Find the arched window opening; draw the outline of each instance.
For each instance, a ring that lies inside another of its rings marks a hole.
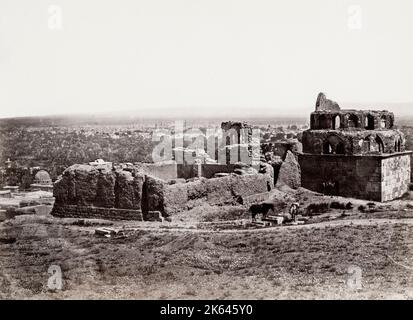
[[[385,152],[384,148],[384,144],[382,140],[378,135],[375,140],[378,146],[378,150],[380,153],[384,153]]]
[[[365,119],[365,129],[369,130],[373,130],[375,129],[374,122],[374,118],[373,116],[369,114]]]
[[[334,117],[333,126],[334,130],[336,130],[340,129],[341,125],[341,120],[339,115],[338,115]]]
[[[380,120],[380,128],[384,129],[385,127],[386,129],[386,123],[387,121],[386,116],[382,116]]]
[[[394,126],[394,118],[392,115],[389,119],[389,127],[391,130]]]
[[[231,137],[230,136],[226,136],[226,140],[225,145],[229,146],[229,145],[233,144],[231,142]]]
[[[323,145],[323,153],[326,154],[337,154],[344,155],[345,153],[345,142],[336,135],[332,134],[326,139]]]
[[[397,138],[395,142],[395,152],[401,152],[401,138]]]
[[[358,126],[358,118],[355,114],[351,114],[348,119],[348,127],[351,128],[357,128]]]
[[[343,155],[345,154],[345,150],[344,143],[341,142],[337,144],[335,152],[336,154]]]
[[[310,119],[310,125],[311,129],[316,129],[315,126],[316,126],[315,123],[316,122],[315,119],[315,115],[313,114],[311,114]]]
[[[323,153],[326,154],[333,154],[333,148],[331,144],[327,141],[323,144]]]
[[[362,150],[365,152],[369,152],[374,151],[373,149],[372,140],[371,136],[366,137],[363,141],[363,143]]]

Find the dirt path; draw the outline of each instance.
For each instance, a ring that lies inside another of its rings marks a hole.
[[[319,229],[327,227],[350,226],[361,226],[374,225],[393,224],[391,225],[402,224],[413,225],[413,218],[399,219],[390,219],[385,218],[381,219],[351,219],[345,220],[327,221],[318,223],[299,225],[293,225],[269,227],[264,228],[250,229],[215,230],[209,229],[200,229],[195,227],[191,228],[187,227],[168,227],[164,225],[150,226],[135,226],[123,229],[126,231],[137,231],[141,230],[145,231],[168,232],[180,232],[203,233],[265,233],[277,231],[281,232],[300,229]]]

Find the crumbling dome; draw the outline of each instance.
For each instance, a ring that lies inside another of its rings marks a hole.
[[[388,201],[402,196],[408,189],[410,181],[410,152],[406,152],[406,142],[404,134],[394,128],[394,114],[388,111],[362,110],[342,110],[336,102],[327,99],[325,95],[320,93],[317,99],[315,111],[311,113],[311,122],[310,129],[303,132],[302,140],[303,150],[299,157],[302,174],[302,186],[308,189],[327,194],[359,198],[378,201]]]
[[[303,133],[303,153],[321,154],[359,155],[377,153],[385,153],[389,154],[397,152],[404,152],[406,141],[403,133],[394,129],[394,114],[388,111],[360,110],[341,110],[336,103],[331,109],[325,106],[320,109],[319,102],[316,103],[316,111],[312,112],[310,118],[310,129]],[[326,101],[325,95],[321,100]]]

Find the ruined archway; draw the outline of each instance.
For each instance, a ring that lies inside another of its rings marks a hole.
[[[370,134],[369,136],[365,137],[363,141],[362,147],[362,151],[365,152],[369,152],[374,151],[374,140]]]
[[[380,119],[380,128],[384,129],[385,127],[386,129],[387,117],[383,115]]]
[[[357,128],[359,124],[359,120],[357,116],[358,115],[352,114],[351,113],[348,117],[348,127],[351,128]]]
[[[345,143],[339,136],[335,134],[331,134],[324,140],[323,147],[323,153],[326,154],[337,154],[344,155],[345,153]]]
[[[374,120],[374,116],[370,114],[368,114],[365,119],[365,129],[368,130],[373,130],[375,129]]]
[[[399,137],[397,137],[395,141],[394,151],[397,152],[401,152],[401,138]]]
[[[376,144],[377,142],[378,152],[383,153],[385,152],[384,144],[382,139],[378,136],[376,136],[375,140]]]
[[[345,153],[345,147],[343,142],[341,142],[337,144],[335,149],[335,153],[339,155],[344,155]]]
[[[341,125],[341,120],[340,115],[336,115],[333,119],[333,129],[336,130],[340,129]]]
[[[333,154],[333,147],[330,143],[329,141],[325,141],[323,144],[323,154]]]

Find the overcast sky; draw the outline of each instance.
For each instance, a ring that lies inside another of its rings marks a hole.
[[[163,110],[187,110],[186,115],[232,113],[268,112],[272,114],[307,113],[313,110],[317,94],[321,90],[338,102],[376,103],[413,102],[413,0],[284,0],[68,0],[64,1],[24,0],[0,0],[0,117],[54,114],[88,113],[123,110],[135,110],[141,112]]]

